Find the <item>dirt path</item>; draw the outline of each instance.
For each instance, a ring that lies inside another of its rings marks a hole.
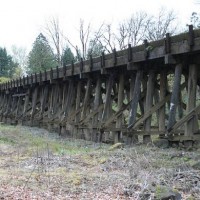
[[[111,199],[158,199],[163,187],[169,188],[181,194],[182,199],[200,199],[200,172],[197,164],[200,159],[200,150],[189,152],[172,148],[162,150],[153,146],[149,147],[142,145],[138,145],[132,148],[126,147],[119,149],[109,150],[110,146],[103,144],[102,145],[80,140],[75,140],[64,138],[60,138],[54,133],[50,133],[45,130],[36,128],[7,126],[1,125],[0,128],[0,199],[32,199],[100,199],[104,200]]]

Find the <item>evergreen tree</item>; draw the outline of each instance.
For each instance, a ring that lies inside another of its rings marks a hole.
[[[28,57],[28,70],[27,70],[29,74],[33,73],[37,73],[41,71],[48,70],[51,68],[57,67],[56,66],[56,64],[55,57],[51,48],[45,36],[41,33],[40,33],[33,44],[33,47]]]
[[[94,58],[95,57],[101,56],[101,55],[104,50],[104,48],[102,44],[93,40],[91,40],[89,44],[89,47],[87,53],[87,58],[88,60],[91,54]]]
[[[63,53],[62,58],[62,63],[64,66],[72,63],[72,61],[75,61],[75,57],[73,53],[69,47],[66,47]]]
[[[17,68],[18,64],[14,62],[13,61],[11,56],[7,54],[7,50],[5,48],[1,48],[0,46],[0,76],[2,77],[6,77],[11,78],[13,74],[14,73],[16,68]]]

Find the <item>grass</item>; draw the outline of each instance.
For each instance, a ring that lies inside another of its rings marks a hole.
[[[41,150],[43,149],[47,149],[53,153],[57,154],[58,155],[63,155],[68,154],[73,155],[77,154],[82,153],[82,154],[90,152],[92,150],[87,146],[87,142],[78,141],[70,140],[64,139],[66,140],[61,140],[60,138],[52,137],[52,138],[47,135],[41,135],[43,134],[36,135],[32,134],[29,130],[22,131],[21,127],[19,126],[10,126],[0,124],[0,143],[4,143],[9,144],[15,146],[19,145],[26,146],[27,148],[27,152],[33,152],[33,149]]]
[[[149,191],[152,198],[156,195],[161,195],[163,189],[162,185],[175,189],[185,197],[200,196],[200,189],[196,189],[194,185],[196,177],[200,177],[199,171],[194,171],[192,166],[200,157],[200,151],[190,152],[173,148],[165,149],[159,149],[154,146],[137,145],[132,147],[123,147],[110,150],[111,145],[107,145],[101,144],[98,149],[93,142],[59,137],[56,133],[50,133],[43,129],[15,126],[0,125],[0,199],[2,193],[5,199],[19,199],[22,194],[28,199],[32,199],[32,195],[36,194],[35,198],[42,199],[49,199],[49,197],[60,199],[138,199],[143,198],[139,195],[144,195],[145,191]],[[11,194],[19,196],[10,198],[11,190],[15,192]],[[154,192],[148,190],[153,184]]]

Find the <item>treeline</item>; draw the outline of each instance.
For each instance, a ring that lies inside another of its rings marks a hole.
[[[13,77],[16,71],[19,66],[17,62],[14,62],[13,57],[8,54],[6,48],[4,48],[0,47],[0,82],[5,82],[9,80],[9,79]]]
[[[184,30],[179,24],[175,13],[162,8],[158,13],[159,14],[153,16],[141,11],[134,14],[129,18],[121,22],[115,27],[111,24],[102,23],[97,30],[93,30],[91,23],[86,24],[83,20],[80,20],[79,29],[78,28],[79,39],[78,37],[75,44],[63,31],[58,18],[51,18],[45,25],[42,33],[39,34],[33,43],[31,51],[27,54],[25,49],[13,47],[12,50],[12,56],[8,54],[6,49],[0,47],[0,72],[1,82],[10,78],[16,78],[28,74],[41,72],[59,66],[67,65],[78,61],[82,58],[84,60],[88,59],[90,56],[95,57],[99,56],[102,52],[111,53],[114,49],[119,50],[127,48],[128,44],[135,46],[141,44],[146,39],[149,41],[159,40],[165,37],[166,33],[170,33],[170,35],[178,34],[180,30]],[[200,19],[198,13],[192,13],[190,21],[194,26],[194,28],[200,28]]]

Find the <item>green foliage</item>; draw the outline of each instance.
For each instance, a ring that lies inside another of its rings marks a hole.
[[[14,72],[18,65],[17,63],[13,62],[12,57],[9,55],[8,54],[6,49],[5,48],[1,48],[0,46],[0,76],[7,77],[11,78]]]
[[[1,83],[5,83],[11,80],[9,79],[11,78],[5,77],[0,77],[0,85]]]
[[[33,73],[37,73],[41,71],[48,70],[51,68],[57,67],[56,66],[56,62],[55,57],[51,48],[45,36],[41,33],[40,33],[33,44],[33,47],[30,53],[29,52],[28,63],[28,67],[27,71],[29,74]]]
[[[20,66],[16,68],[12,77],[13,79],[17,79],[23,76],[23,71],[21,67]]]
[[[93,57],[97,57],[102,55],[101,54],[104,50],[104,46],[103,48],[102,44],[95,42],[97,41],[91,40],[89,44],[89,46],[87,54],[87,57],[88,59],[91,54]]]
[[[15,144],[15,141],[7,137],[4,137],[0,136],[0,143],[14,144]]]
[[[62,58],[62,62],[64,66],[72,63],[72,61],[75,61],[75,57],[73,53],[69,47],[66,47],[63,53]]]

